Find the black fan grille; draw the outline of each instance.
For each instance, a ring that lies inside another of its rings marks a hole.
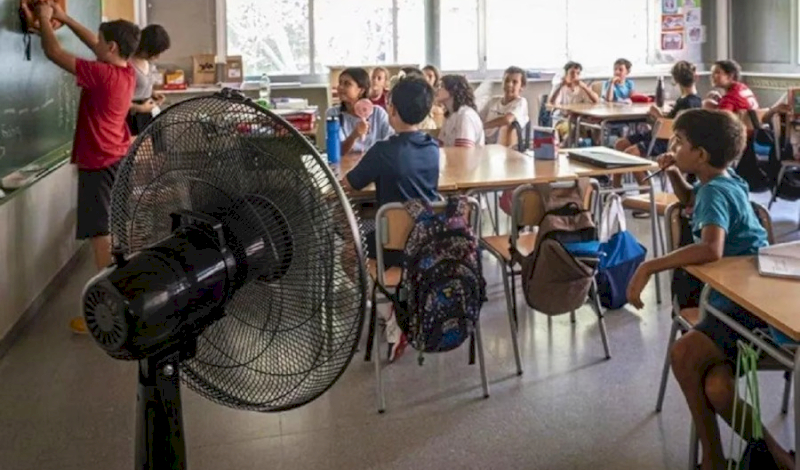
[[[314,147],[282,119],[236,97],[218,95],[186,101],[168,109],[136,140],[121,167],[112,195],[112,231],[114,247],[130,254],[171,234],[170,214],[181,208],[216,214],[236,214],[237,222],[256,234],[268,233],[276,243],[290,250],[284,266],[258,266],[263,275],[243,286],[225,307],[225,316],[205,330],[197,340],[196,356],[182,363],[183,378],[192,389],[214,401],[236,408],[264,411],[285,410],[305,404],[322,394],[337,380],[351,359],[359,338],[366,302],[366,281],[361,250],[361,235],[349,203],[331,172]]]

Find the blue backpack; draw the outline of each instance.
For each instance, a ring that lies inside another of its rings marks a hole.
[[[478,322],[481,308],[486,299],[485,288],[486,284],[482,272],[478,240],[465,216],[467,206],[465,197],[448,198],[446,211],[436,214],[429,204],[420,200],[406,202],[406,209],[415,221],[404,250],[404,264],[399,296],[389,296],[395,304],[397,322],[407,337],[410,345],[421,354],[418,362],[422,363],[422,353],[444,352],[459,347],[466,339],[471,338]]]
[[[611,194],[606,201],[600,229],[600,248],[601,256],[596,276],[597,288],[601,305],[608,309],[618,309],[627,304],[627,287],[638,266],[644,261],[647,251],[626,228],[624,213],[619,195]],[[619,225],[618,231],[612,234],[611,227],[615,222]]]

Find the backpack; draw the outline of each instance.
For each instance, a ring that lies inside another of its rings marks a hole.
[[[413,348],[420,352],[419,361],[422,365],[422,353],[445,352],[456,348],[473,335],[479,320],[480,311],[486,299],[486,285],[482,270],[478,239],[466,217],[467,197],[449,197],[445,212],[437,214],[426,201],[412,200],[404,205],[415,222],[404,249],[404,263],[400,286],[400,302],[390,295],[395,304],[397,322]]]
[[[525,257],[512,247],[510,251],[512,260],[521,265],[523,290],[526,301],[531,308],[548,315],[556,315],[571,312],[584,304],[593,282],[598,262],[598,240],[596,227],[589,212],[584,209],[584,196],[589,186],[589,180],[581,177],[573,187],[554,188],[547,184],[538,184],[534,186],[539,195],[544,215],[540,223],[534,251]],[[576,257],[578,248],[585,252]],[[595,246],[587,250],[586,246]]]
[[[774,132],[768,127],[761,124],[755,111],[749,109],[748,118],[752,124],[754,131],[752,137],[748,137],[748,141],[745,150],[736,166],[736,173],[742,177],[748,184],[751,192],[758,192],[773,188],[776,183],[777,175],[781,165],[777,160],[775,151],[776,141]]]

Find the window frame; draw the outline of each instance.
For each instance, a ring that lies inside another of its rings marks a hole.
[[[478,51],[478,68],[474,70],[442,70],[446,73],[462,74],[471,80],[497,79],[502,77],[502,69],[488,69],[487,44],[487,0],[476,0],[478,11]],[[314,11],[316,0],[306,0],[309,5],[309,13],[310,73],[298,75],[271,75],[270,77],[274,83],[288,83],[315,84],[326,83],[328,79],[327,71],[316,69],[316,29],[314,23]],[[645,64],[637,64],[637,76],[663,72],[669,70],[669,64],[657,62],[656,53],[659,23],[658,16],[657,0],[641,0],[647,3],[648,32],[647,37],[647,60]],[[426,42],[424,63],[419,64],[434,63],[438,66],[440,51],[439,25],[440,15],[440,0],[424,0],[425,4]],[[227,0],[216,0],[216,13],[217,63],[224,63],[227,56]],[[399,54],[398,37],[398,0],[392,0],[393,36],[392,63],[396,63]],[[569,51],[569,34],[565,34],[565,40]],[[543,72],[559,71],[546,69]],[[588,74],[593,75],[591,68]]]

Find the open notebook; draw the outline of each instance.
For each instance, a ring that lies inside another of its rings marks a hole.
[[[758,257],[758,268],[761,275],[768,276],[800,279],[800,241],[793,242],[775,245],[759,249]]]

